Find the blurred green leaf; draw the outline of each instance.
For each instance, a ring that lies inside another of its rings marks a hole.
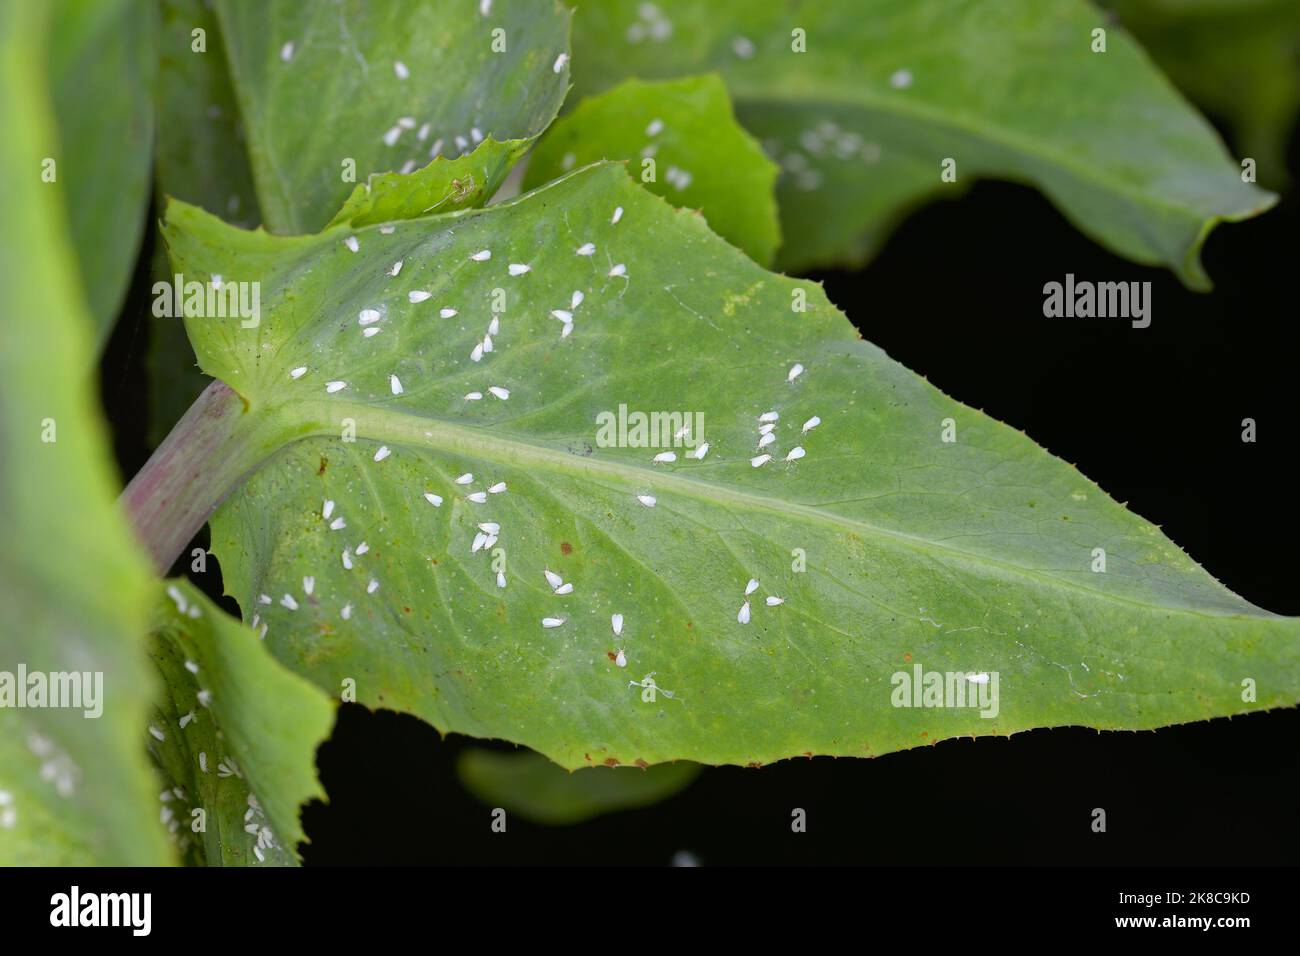
[[[607,92],[584,100],[551,127],[533,152],[524,175],[524,190],[535,188],[569,170],[603,159],[630,161],[629,171],[647,188],[676,206],[701,210],[713,230],[763,265],[770,265],[781,239],[774,190],[777,170],[754,139],[737,124],[725,86],[716,74],[652,84],[629,80]],[[647,160],[655,163],[655,178],[648,182],[642,170]]]
[[[0,670],[14,676],[22,666],[30,673],[77,672],[91,689],[99,681],[101,716],[84,717],[87,707],[0,708],[0,865],[159,865],[171,860],[156,817],[154,780],[145,756],[146,707],[153,689],[143,647],[151,585],[147,564],[113,502],[117,483],[88,371],[94,364],[95,327],[81,293],[72,243],[64,230],[63,190],[42,180],[42,163],[55,136],[49,93],[31,78],[43,76],[42,17],[51,12],[39,5],[4,0],[0,5],[0,113],[4,118],[4,136],[0,138],[0,181],[5,184],[6,241],[0,260],[0,515],[4,515],[5,547],[0,550]]]
[[[1300,4],[1294,0],[1108,0],[1108,4],[1169,76],[1200,108],[1230,123],[1238,155],[1256,159],[1260,181],[1280,189],[1288,180],[1286,151],[1300,108]]]
[[[578,7],[574,29],[575,91],[588,96],[631,76],[650,79],[718,71],[726,81],[740,119],[784,170],[778,186],[784,240],[776,265],[787,272],[863,261],[873,255],[898,221],[919,203],[957,192],[980,177],[1029,182],[1045,192],[1078,228],[1113,251],[1139,263],[1167,265],[1192,289],[1210,287],[1198,257],[1206,235],[1218,222],[1245,219],[1267,209],[1277,198],[1240,180],[1240,169],[1207,123],[1181,99],[1135,43],[1095,8],[1076,0],[864,0],[855,4],[802,0],[781,3],[612,0]],[[1106,53],[1091,52],[1092,30],[1109,26]],[[941,181],[942,162],[955,160],[956,182]]]
[[[501,753],[472,747],[461,754],[457,763],[457,771],[463,785],[480,800],[489,806],[502,808],[531,822],[555,825],[575,824],[605,814],[652,805],[685,789],[699,776],[700,766],[686,761],[648,767],[594,767],[569,771],[534,752]]]
[[[157,64],[158,25],[155,5],[138,0],[54,0],[49,19],[49,71],[59,143],[47,154],[57,159],[57,182],[66,189],[63,203],[80,266],[82,284],[101,346],[118,316],[136,263],[149,204],[154,116],[152,93]]]

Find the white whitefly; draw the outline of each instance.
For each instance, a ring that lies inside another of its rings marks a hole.
[[[376,463],[382,461],[391,455],[391,450],[385,445],[379,448],[375,453],[373,459]]]
[[[578,256],[590,256],[594,255],[596,248],[595,244],[591,242],[587,242],[580,246],[575,251]]]
[[[777,424],[769,422],[760,426],[759,431],[759,435],[767,435],[773,432]]]
[[[469,258],[473,261],[488,261],[491,257],[491,251],[487,249],[483,249],[473,254]]]
[[[377,579],[371,578],[367,585],[367,593],[373,593],[379,589],[379,583]]]
[[[433,493],[424,493],[423,497],[431,504],[436,507],[440,507],[443,501],[442,497]]]
[[[614,636],[621,636],[624,619],[623,615],[615,613],[611,617],[611,626]]]
[[[664,124],[663,120],[659,118],[655,118],[646,126],[645,133],[648,136],[655,136],[662,132],[664,128]]]
[[[741,624],[748,624],[750,620],[750,601],[745,601],[742,605],[737,616],[737,621]]]
[[[554,590],[564,583],[561,576],[545,567],[544,570],[544,575],[550,587]]]
[[[745,596],[748,596],[758,589],[760,582],[756,579],[751,578],[748,582],[745,591]]]
[[[296,44],[292,41],[287,41],[281,46],[279,54],[281,61],[287,63],[292,59]]]
[[[562,52],[556,57],[552,68],[554,73],[559,74],[563,69],[569,58],[569,54],[566,52]]]
[[[554,592],[557,595],[566,595],[572,593],[574,589],[574,585],[570,582],[566,582],[555,589]]]
[[[499,589],[504,589],[506,586],[506,578],[504,572],[498,571],[496,577],[496,584]]]
[[[472,127],[470,133],[471,140],[476,144],[483,142],[484,137],[483,133],[476,127]]]
[[[608,277],[625,277],[627,272],[626,265],[621,263],[611,268],[608,273]]]
[[[636,497],[639,503],[648,508],[652,508],[656,506],[657,500],[655,497],[647,494],[637,495]]]
[[[399,395],[403,393],[403,387],[397,375],[395,374],[390,374],[390,389],[393,395]]]
[[[500,329],[500,322],[498,316],[493,316],[489,323],[488,330],[488,336],[494,336],[498,334]]]
[[[552,317],[564,323],[572,323],[573,319],[572,313],[566,310],[558,309],[551,310]]]
[[[509,399],[510,395],[509,390],[503,387],[495,386],[490,386],[488,391],[497,398],[504,401]]]
[[[431,298],[432,293],[422,290],[413,290],[408,293],[408,301],[413,304],[423,302]]]
[[[308,370],[308,366],[299,366],[290,371],[290,377],[295,380],[303,376]]]
[[[759,416],[758,420],[763,423],[770,422],[775,422],[779,421],[779,413],[775,411],[769,411]]]
[[[471,391],[464,396],[464,401],[478,401],[483,398],[483,394],[478,391]]]
[[[802,433],[806,434],[806,433],[815,428],[822,422],[819,416],[813,416],[804,423],[802,427]]]
[[[335,502],[332,500],[326,500],[323,505],[322,512],[322,519],[329,520],[335,508]],[[268,601],[264,603],[270,603]]]
[[[441,318],[452,318],[458,314],[458,310],[451,308],[441,308],[439,314]]]
[[[483,547],[489,537],[481,531],[476,534],[471,547],[471,553],[475,553]]]
[[[804,372],[804,365],[797,363],[790,368],[787,377],[787,381],[792,382]]]
[[[804,457],[806,453],[804,448],[801,446],[796,446],[788,452],[784,459],[787,462],[796,460]]]
[[[353,567],[353,562],[350,550],[344,549],[341,553],[341,562],[345,570],[351,570]]]
[[[344,620],[350,619],[352,613],[353,607],[351,603],[349,603],[344,605],[340,612],[340,617]]]
[[[453,483],[460,485],[466,485],[472,483],[473,479],[473,473],[464,473],[455,479]]]
[[[692,456],[698,460],[703,460],[709,450],[710,446],[710,442],[704,442],[696,448],[692,454]]]
[[[614,211],[611,220],[611,224],[617,224],[621,219],[624,211],[623,207],[619,206]]]
[[[286,593],[281,599],[280,604],[287,609],[293,611],[298,609],[299,605],[293,596]]]
[[[757,456],[750,459],[751,466],[755,468],[760,467],[771,460],[771,455],[766,453]]]
[[[486,503],[486,492],[475,492],[466,496],[466,500],[478,504]]]
[[[380,333],[382,331],[382,327],[378,326],[371,326],[363,329],[362,332],[363,337],[369,338]]]
[[[477,525],[478,528],[484,532],[492,535],[499,534],[500,530],[500,525],[496,522],[482,522]]]
[[[542,627],[548,629],[562,626],[565,622],[566,618],[559,618],[547,617],[542,619]]]
[[[778,606],[784,603],[784,599],[773,595],[771,595],[766,597],[765,601],[767,605],[771,607]]]
[[[401,61],[394,61],[393,67],[395,75],[400,79],[404,80],[408,78],[410,74],[407,66]]]
[[[340,530],[346,527],[346,520],[341,516],[334,519],[329,526],[331,530]]]
[[[575,325],[571,322],[563,324],[561,331],[561,338],[563,339],[568,337],[572,332]]]
[[[362,326],[367,326],[379,321],[381,317],[380,311],[373,309],[364,309],[359,312],[358,323]]]
[[[622,668],[627,666],[627,659],[624,650],[620,648],[617,652],[615,659],[615,662],[618,667]]]
[[[515,263],[508,264],[508,273],[512,276],[517,276],[522,275],[531,271],[531,266],[527,264]]]
[[[476,362],[480,362],[484,352],[484,347],[482,342],[478,342],[472,350],[470,356],[471,361]]]
[[[326,389],[327,393],[335,393],[347,387],[347,383],[343,381],[331,381],[326,384]]]
[[[314,592],[315,578],[312,576],[304,576],[302,580],[303,590],[306,595],[310,596]]]
[[[575,290],[572,294],[570,308],[573,309],[577,309],[580,304],[584,301],[585,297],[584,293],[580,290]]]
[[[356,548],[356,553],[358,556],[366,554],[369,550],[368,542],[362,541]]]
[[[353,253],[357,253],[359,250],[359,240],[354,236],[350,236],[343,240],[346,247]]]
[[[913,83],[913,75],[911,71],[906,69],[899,69],[890,76],[889,82],[891,87],[898,90],[902,90],[910,88]]]
[[[390,147],[395,146],[403,131],[401,125],[395,125],[387,129],[383,137],[383,142]]]
[[[651,461],[656,464],[674,462],[677,456],[673,451],[667,451],[656,454]]]
[[[498,494],[507,491],[507,484],[503,480],[502,482],[498,482],[489,487],[488,492],[494,494]]]
[[[758,448],[763,448],[772,443],[776,440],[776,436],[769,432],[761,435],[758,442]]]
[[[388,272],[388,276],[395,277],[400,274],[403,264],[403,260],[398,260],[393,265]]]

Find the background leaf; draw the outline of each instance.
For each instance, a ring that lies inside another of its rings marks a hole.
[[[1133,32],[1163,71],[1195,102],[1211,114],[1229,120],[1237,154],[1257,159],[1260,181],[1278,188],[1287,184],[1286,148],[1300,108],[1300,5],[1290,0],[1107,0],[1125,28]]]
[[[575,824],[604,814],[651,805],[684,790],[699,775],[700,767],[686,761],[641,769],[634,767],[595,767],[569,771],[533,752],[501,753],[474,747],[463,752],[457,761],[457,772],[465,787],[488,806],[504,808],[511,814],[533,822],[554,825]]]
[[[154,622],[153,656],[166,686],[155,717],[150,746],[167,786],[161,793],[162,815],[181,851],[194,863],[210,865],[291,865],[297,862],[297,845],[306,839],[299,821],[299,807],[310,799],[326,797],[315,771],[315,750],[333,727],[334,709],[326,695],[273,661],[254,631],[228,616],[186,581],[170,581]],[[206,811],[206,830],[200,836],[191,832],[192,810],[201,807]]]
[[[535,188],[571,169],[603,159],[630,161],[629,172],[650,190],[676,206],[702,210],[712,229],[763,265],[770,265],[781,239],[774,190],[777,170],[758,144],[736,122],[724,83],[715,75],[657,83],[627,81],[605,93],[582,101],[573,111],[552,126],[533,153],[524,174],[524,190]],[[640,167],[647,156],[656,162],[656,180],[646,183]]]
[[[248,136],[261,207],[268,229],[281,233],[311,232],[329,221],[354,188],[340,176],[344,160],[355,160],[356,183],[373,173],[420,168],[434,156],[463,154],[489,134],[499,141],[536,135],[554,118],[567,89],[568,13],[554,0],[498,0],[484,17],[473,5],[445,0],[424,4],[368,4],[355,0],[330,5],[274,0],[254,3],[220,0],[217,5]],[[504,30],[505,51],[493,52],[493,30]]]
[[[1139,263],[1168,265],[1192,288],[1209,288],[1198,257],[1205,235],[1217,222],[1244,219],[1271,206],[1273,196],[1240,181],[1238,168],[1207,123],[1186,105],[1133,42],[1094,7],[1072,0],[875,0],[852,4],[809,2],[766,4],[727,0],[706,4],[677,0],[648,4],[616,0],[580,6],[574,28],[575,89],[583,96],[606,88],[626,77],[659,78],[716,70],[724,77],[742,121],[785,171],[778,183],[784,241],[777,265],[787,272],[865,260],[873,255],[898,220],[916,205],[985,176],[1026,181],[1043,190],[1079,229],[1112,250]],[[1108,27],[1107,53],[1091,53],[1091,30]],[[957,183],[940,182],[940,163],[947,157],[957,160]],[[792,52],[792,30],[806,31],[806,53]]]
[[[501,206],[397,224],[290,239],[239,232],[181,203],[169,208],[166,233],[175,264],[188,273],[222,272],[262,281],[265,319],[255,331],[212,318],[187,323],[203,365],[245,399],[247,425],[290,443],[225,502],[211,524],[228,591],[269,626],[266,643],[280,660],[326,689],[355,677],[361,703],[412,712],[445,731],[515,740],[568,767],[687,759],[709,763],[763,763],[798,754],[874,755],[950,737],[1065,725],[1137,729],[1294,703],[1300,695],[1300,623],[1262,612],[1226,591],[1157,531],[1021,435],[946,397],[860,338],[815,286],[769,274],[712,234],[696,215],[675,212],[604,163]],[[622,405],[635,412],[681,412],[704,415],[708,456],[653,464],[654,448],[602,444],[596,426]],[[929,671],[1001,675],[998,713],[892,706],[894,676],[920,665]],[[754,468],[760,414],[779,413],[772,462]],[[493,350],[475,358],[499,290],[505,293]],[[483,521],[500,540],[473,551]],[[571,336],[549,312],[572,308]],[[752,577],[751,622],[737,621]],[[547,568],[575,589],[553,594]],[[1093,572],[1097,547],[1107,553],[1106,573]],[[1257,697],[1243,699],[1243,679],[1256,681]]]
[[[0,140],[0,179],[5,185],[6,248],[0,259],[0,514],[4,515],[6,545],[0,552],[0,672],[99,672],[102,676],[102,716],[87,719],[82,709],[0,707],[0,865],[158,865],[171,859],[150,805],[156,789],[143,752],[146,703],[151,691],[142,645],[150,584],[146,563],[113,503],[116,482],[87,370],[93,365],[94,326],[79,290],[76,263],[57,186],[41,182],[41,161],[54,135],[49,95],[44,83],[41,17],[49,13],[37,4],[0,3],[0,115],[5,116],[5,135]]]
[[[50,138],[45,155],[58,159],[58,182],[66,192],[64,205],[80,267],[82,285],[101,345],[106,338],[121,308],[138,254],[149,197],[154,122],[152,92],[157,63],[158,37],[157,13],[154,4],[132,0],[56,0],[50,13],[49,71],[57,128],[57,148]]]
[[[155,96],[159,118],[155,154],[156,192],[160,201],[169,195],[200,206],[234,224],[251,229],[261,222],[246,146],[245,135],[228,70],[220,27],[210,6],[200,0],[163,0],[161,7],[161,48]],[[154,316],[151,309],[148,372],[151,411],[149,433],[150,444],[157,447],[210,381],[200,372],[180,319]],[[173,281],[162,243],[157,243],[151,269],[155,281]]]

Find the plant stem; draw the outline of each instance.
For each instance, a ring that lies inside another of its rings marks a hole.
[[[243,399],[221,381],[214,381],[207,387],[125,489],[119,501],[159,571],[165,575],[185,547],[219,505],[236,488],[242,479],[275,452],[278,443],[270,440],[270,429],[263,427],[260,417],[252,414]]]

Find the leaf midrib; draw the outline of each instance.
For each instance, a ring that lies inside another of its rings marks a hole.
[[[290,424],[291,440],[315,437],[337,438],[337,422],[341,416],[356,420],[358,438],[459,454],[514,466],[544,464],[556,470],[585,476],[602,475],[641,483],[661,501],[665,489],[716,503],[723,508],[737,505],[836,526],[934,556],[987,567],[1031,580],[1046,587],[1081,593],[1091,597],[1141,609],[1217,620],[1238,618],[1267,620],[1282,617],[1258,610],[1224,588],[1224,598],[1242,602],[1241,612],[1203,610],[1189,607],[1146,602],[1100,590],[982,554],[974,553],[817,507],[781,499],[730,486],[725,487],[664,468],[574,454],[502,434],[499,430],[457,424],[389,407],[337,400],[287,402],[267,414]]]

